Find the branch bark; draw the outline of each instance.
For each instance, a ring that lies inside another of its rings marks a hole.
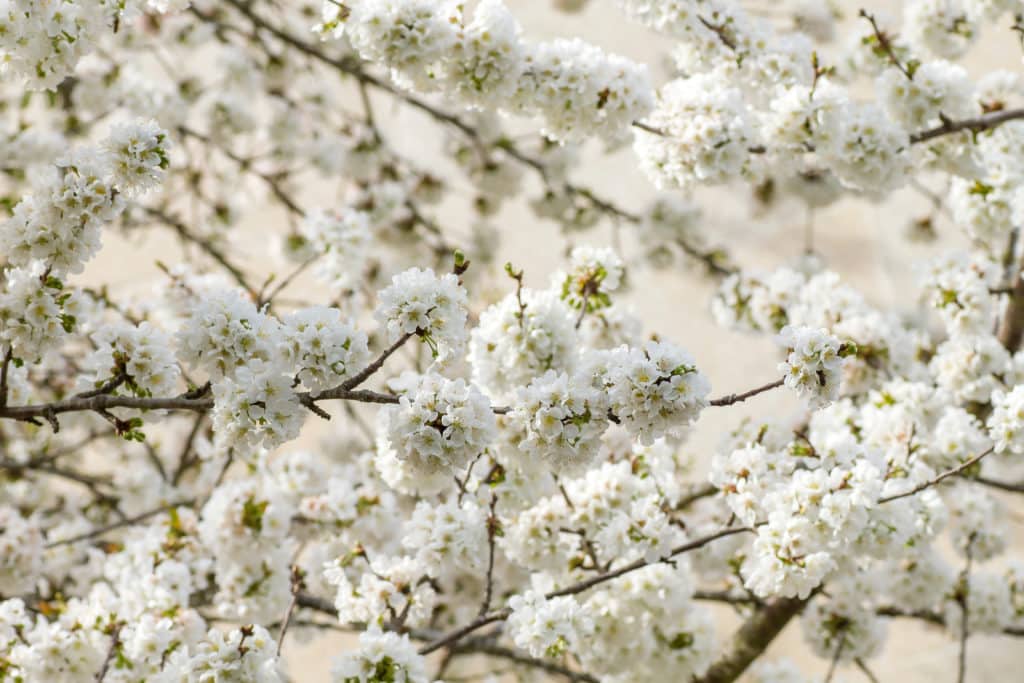
[[[1012,285],[1012,291],[1000,322],[998,333],[998,339],[1006,349],[1012,353],[1018,350],[1024,337],[1024,277],[1024,248],[1020,248],[1020,252],[1015,270],[1015,278]]]
[[[793,598],[786,598],[772,601],[762,608],[755,611],[740,627],[733,636],[728,647],[702,677],[695,679],[694,683],[730,683],[738,678],[764,651],[792,619],[803,610],[809,599]]]

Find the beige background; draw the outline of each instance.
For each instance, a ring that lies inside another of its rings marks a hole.
[[[914,267],[943,248],[963,244],[952,226],[940,221],[941,245],[910,245],[902,236],[908,221],[927,213],[927,203],[912,191],[902,191],[880,205],[848,200],[819,213],[816,219],[816,247],[827,263],[881,305],[912,305],[910,290]],[[698,272],[633,271],[630,300],[649,331],[656,331],[688,348],[712,380],[715,395],[747,389],[775,378],[777,359],[771,343],[723,331],[713,325],[706,306],[714,285]],[[794,260],[802,250],[804,209],[789,203],[762,215],[752,215],[745,188],[702,190],[697,196],[706,214],[702,226],[711,243],[727,245],[736,262],[746,267],[771,267]],[[576,35],[653,66],[660,83],[667,42],[624,20],[611,0],[595,0],[579,15],[553,13],[548,0],[506,0],[522,23],[527,35],[536,38]],[[870,664],[881,681],[902,683],[952,681],[955,677],[957,648],[945,635],[913,623],[893,622],[886,651]],[[140,293],[139,283],[159,280],[155,260],[172,263],[181,250],[170,236],[155,229],[127,239],[109,233],[104,251],[91,264],[84,280]],[[524,204],[508,205],[497,218],[504,242],[500,257],[526,266],[528,283],[543,285],[568,243],[552,224],[538,221]],[[599,149],[588,149],[579,180],[624,206],[638,210],[654,192],[636,167],[629,149],[605,157]],[[376,106],[390,143],[407,155],[427,161],[435,160],[440,142],[436,127],[419,115],[377,99]],[[993,637],[971,638],[969,681],[1024,681],[1024,643]],[[705,465],[720,432],[744,414],[784,415],[796,406],[777,392],[727,410],[709,411],[696,429],[690,448]],[[247,264],[248,271],[262,275],[276,266],[267,252],[268,232],[279,230],[286,216],[256,201],[234,246],[235,261]],[[309,647],[289,642],[285,650],[295,680],[312,683],[326,681],[330,658],[344,647],[338,637],[328,636]],[[1021,50],[1007,29],[991,30],[967,60],[973,73],[996,67],[1021,70]],[[771,655],[791,655],[819,680],[828,664],[806,653],[797,628],[791,627],[771,649]],[[440,223],[464,234],[468,217],[455,203],[441,208]],[[1024,548],[1024,528],[1018,511],[1013,518],[1017,549]],[[323,201],[319,188],[308,188],[303,206],[314,207]],[[897,14],[899,3],[869,2],[869,9]],[[585,235],[586,241],[606,242],[609,230],[603,228]],[[306,278],[293,291],[316,296],[317,290]],[[735,619],[723,611],[721,637],[726,637]],[[866,680],[856,670],[844,670],[846,681]],[[847,15],[855,15],[860,4],[843,2]],[[322,427],[311,423],[304,438],[312,438]],[[627,246],[632,238],[627,226],[619,236]],[[539,189],[532,176],[526,186],[528,195]],[[773,3],[766,0],[756,6],[772,9]]]

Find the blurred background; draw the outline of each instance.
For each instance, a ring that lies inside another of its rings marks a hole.
[[[813,243],[815,255],[879,306],[913,312],[918,307],[913,286],[916,269],[938,253],[967,245],[959,232],[921,190],[904,189],[877,203],[847,198],[813,215]],[[625,298],[645,325],[644,334],[656,333],[689,349],[711,381],[715,395],[745,390],[775,379],[778,357],[772,342],[722,330],[713,323],[707,306],[716,283],[696,264],[675,264],[665,270],[637,264],[628,271],[631,287]],[[750,187],[700,189],[693,197],[704,213],[699,226],[709,245],[726,247],[732,260],[744,269],[763,270],[796,263],[804,257],[807,208],[790,198],[766,207],[756,201]],[[556,4],[573,5],[572,0],[506,0],[529,38],[578,37],[649,65],[656,84],[668,79],[671,42],[627,21],[612,0],[592,0],[577,12],[558,11]],[[527,286],[544,286],[570,247],[582,243],[622,245],[626,253],[635,240],[629,225],[613,226],[606,220],[589,232],[563,235],[556,224],[536,218],[525,200],[541,191],[535,176],[525,177],[523,200],[506,202],[494,222],[501,234],[497,262],[509,261],[524,269]],[[91,262],[80,282],[109,285],[112,291],[142,295],[163,279],[156,261],[172,264],[186,255],[169,231],[149,230],[126,236],[108,231],[103,252]],[[885,651],[869,664],[880,681],[906,683],[953,680],[958,645],[936,629],[912,621],[893,622]],[[584,162],[573,179],[627,209],[639,213],[656,192],[639,170],[629,147],[609,153],[596,144],[583,149]],[[442,155],[443,136],[434,122],[408,107],[374,97],[378,122],[393,147],[445,177],[452,164]],[[257,283],[269,272],[290,271],[276,255],[271,234],[280,234],[288,217],[280,207],[256,199],[248,204],[242,230],[232,234],[231,250]],[[694,478],[702,478],[719,436],[746,415],[785,416],[798,408],[787,393],[773,392],[729,409],[706,412],[687,446],[696,461]],[[969,648],[968,681],[1024,681],[1024,643],[1007,638],[973,636]],[[328,681],[329,660],[353,641],[339,634],[320,636],[313,645],[290,641],[284,647],[294,680],[309,683]],[[990,27],[963,63],[975,75],[997,68],[1022,71],[1020,43],[1008,26]],[[825,64],[850,39],[860,8],[898,19],[902,2],[838,0],[831,5],[841,14],[832,45],[823,50]],[[797,661],[806,674],[822,680],[829,663],[810,654],[802,643],[798,623],[794,621],[766,657],[788,656]],[[455,233],[466,233],[471,220],[465,202],[451,201],[437,207],[437,223]],[[741,4],[783,26],[792,26],[791,3],[764,0]],[[929,243],[907,239],[914,221],[934,217],[935,239]],[[289,291],[318,303],[318,285],[305,275]],[[323,206],[323,187],[311,185],[298,188],[305,207]],[[1014,508],[1012,547],[1024,548],[1024,522],[1019,505]],[[325,424],[310,420],[302,441],[311,446],[325,434]],[[721,608],[719,638],[724,642],[737,622],[735,616]],[[837,680],[868,680],[855,669],[842,669]],[[356,98],[352,85],[324,82]],[[928,185],[941,194],[940,181]],[[870,96],[870,83],[865,78],[864,93]]]

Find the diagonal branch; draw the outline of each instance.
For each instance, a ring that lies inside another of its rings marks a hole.
[[[784,598],[772,601],[764,607],[757,610],[746,620],[734,634],[729,645],[703,676],[694,679],[694,683],[730,683],[738,678],[764,651],[792,619],[803,610],[809,598]]]

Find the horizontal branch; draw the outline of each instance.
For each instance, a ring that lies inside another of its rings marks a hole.
[[[185,500],[180,502],[167,504],[140,514],[68,538],[56,540],[48,543],[45,547],[50,548],[71,544],[100,537],[109,532],[131,526],[177,507],[191,507],[195,501]]]
[[[488,639],[479,638],[462,642],[452,649],[457,654],[480,654],[495,657],[557,675],[561,676],[575,683],[600,683],[598,678],[585,672],[576,671],[548,660],[531,657],[517,650],[499,645]]]
[[[968,480],[995,489],[1013,493],[1024,494],[1024,482],[1018,483],[1012,483],[978,476],[976,477],[967,477]]]
[[[945,627],[945,619],[941,613],[925,610],[908,610],[900,607],[889,605],[885,605],[876,608],[875,613],[879,616],[895,618],[901,618],[914,619]],[[1003,629],[1000,633],[1003,635],[1015,637],[1024,637],[1024,627],[1010,626]]]
[[[911,135],[910,140],[913,145],[946,135],[962,131],[981,132],[989,130],[1009,121],[1016,120],[1024,118],[1024,108],[997,111],[974,118],[959,120],[946,120],[939,126]]]
[[[0,407],[0,418],[5,418],[24,421],[32,421],[42,418],[51,421],[57,415],[70,412],[82,412],[106,410],[112,408],[129,408],[143,410],[168,410],[202,412],[212,409],[214,400],[210,397],[190,398],[184,395],[176,397],[160,398],[144,398],[107,394],[88,397],[75,397],[47,403]]]

